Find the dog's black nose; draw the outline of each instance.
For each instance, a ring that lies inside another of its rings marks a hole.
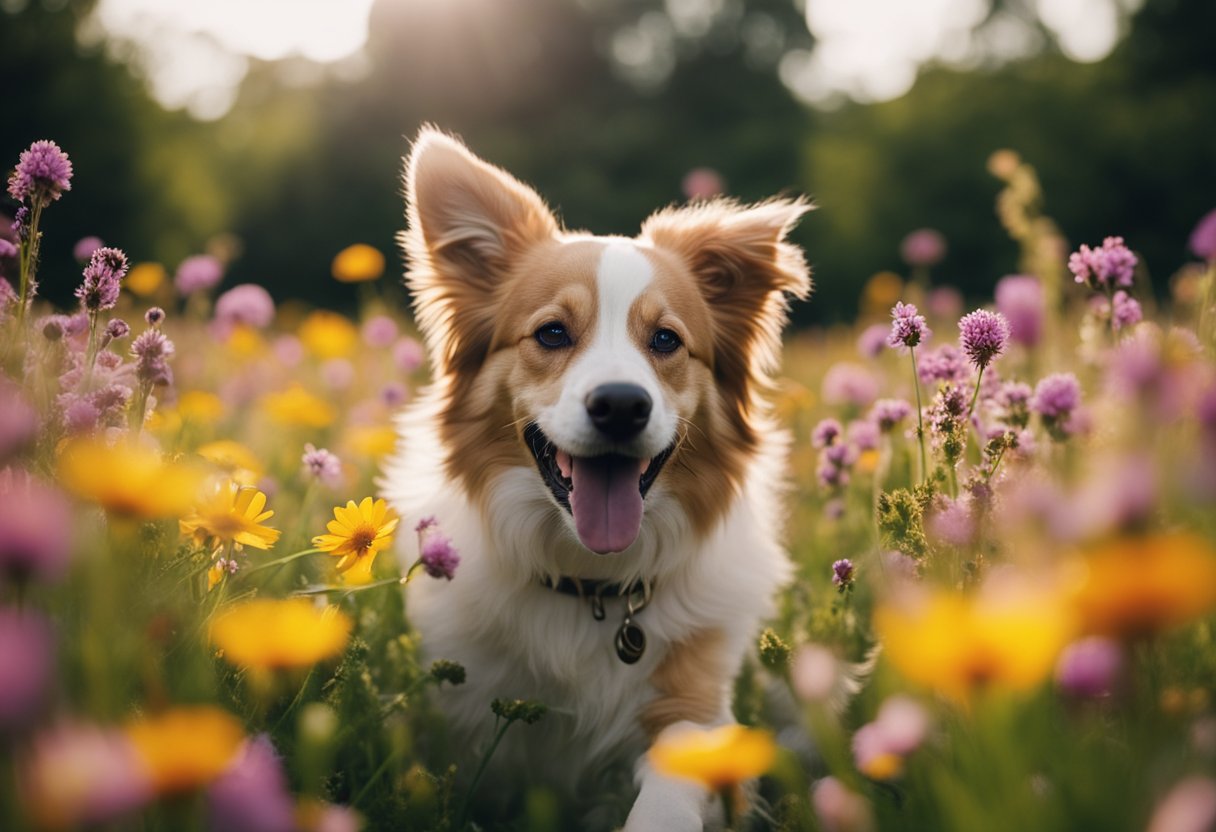
[[[650,395],[639,385],[628,383],[609,383],[597,386],[586,396],[585,405],[591,421],[602,434],[614,441],[628,440],[639,434],[647,425],[653,403]]]

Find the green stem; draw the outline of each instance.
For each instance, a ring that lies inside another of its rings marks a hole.
[[[1006,452],[1006,448],[1002,448],[1001,452],[997,456],[992,465],[985,478],[985,482],[990,482],[992,478],[995,474]]]
[[[39,244],[39,227],[42,210],[42,204],[36,197],[33,202],[29,227],[27,231],[19,266],[20,276],[20,282],[18,312],[17,323],[19,332],[24,321],[27,302],[33,298],[28,298],[29,288],[33,281],[33,276],[36,269]]]
[[[922,413],[923,409],[917,364],[914,347],[909,347],[914,373],[914,384],[916,393],[918,424],[917,433],[919,441],[921,465],[921,472],[920,481],[924,482],[927,477],[927,456],[925,446],[925,436]]]
[[[387,756],[380,765],[366,781],[362,788],[351,801],[349,805],[356,808],[369,791],[376,781],[388,768],[393,763],[401,756],[401,750],[395,750]]]
[[[351,586],[347,585],[316,585],[294,592],[292,596],[313,596],[333,592],[344,592],[344,598],[356,593],[391,585],[399,585],[403,583],[403,579],[393,578],[388,578],[379,581]]]
[[[309,555],[319,553],[324,551],[318,548],[309,548],[254,566],[244,569],[242,574],[249,574],[270,568],[282,566],[290,562]]]
[[[490,745],[481,760],[465,796],[456,829],[461,831],[465,828],[468,814],[472,799],[484,774],[489,762],[513,721],[511,720],[502,721],[496,718],[496,733]]]
[[[970,403],[967,416],[969,424],[970,423],[980,391],[985,366],[980,366],[976,384],[972,399]]]

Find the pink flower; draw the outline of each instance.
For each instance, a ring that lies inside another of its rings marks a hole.
[[[848,362],[840,362],[832,366],[825,375],[822,384],[822,392],[825,402],[832,404],[849,405],[860,408],[869,406],[877,397],[880,389],[880,383],[877,377],[861,365]]]
[[[209,255],[201,254],[189,257],[180,264],[175,275],[174,282],[177,289],[182,295],[189,295],[210,289],[219,284],[223,276],[223,264],[216,258]]]
[[[396,322],[390,317],[386,315],[377,315],[367,319],[362,325],[362,335],[365,343],[370,347],[377,349],[386,348],[392,345],[398,336],[398,327]]]
[[[58,581],[65,575],[71,557],[73,520],[69,504],[61,492],[32,478],[27,473],[8,470],[0,477],[0,577],[20,584],[29,580]]]
[[[718,172],[708,167],[700,167],[690,170],[684,177],[681,184],[681,189],[687,200],[695,200],[708,199],[723,193],[725,189],[724,181]]]
[[[1077,283],[1084,283],[1092,289],[1110,290],[1117,288],[1129,288],[1133,285],[1134,270],[1138,260],[1135,254],[1125,245],[1122,237],[1107,237],[1100,248],[1091,248],[1084,244],[1070,256],[1068,266]]]
[[[1216,208],[1203,216],[1196,225],[1189,238],[1189,247],[1197,256],[1209,261],[1216,260]]]
[[[27,729],[33,719],[47,706],[54,673],[54,640],[50,624],[41,614],[31,610],[19,611],[0,607],[0,656],[4,657],[0,664],[0,732],[11,733]]]
[[[246,742],[242,751],[227,769],[207,790],[208,827],[215,832],[293,832],[296,828],[294,802],[289,792],[281,761],[267,735],[261,734]]]
[[[1146,832],[1208,832],[1216,822],[1216,780],[1198,775],[1193,775],[1176,784],[1155,809]]]
[[[40,139],[20,154],[19,161],[8,181],[8,192],[13,199],[19,202],[29,201],[44,206],[60,198],[62,192],[70,190],[70,182],[73,175],[72,164],[68,156],[54,141]]]
[[[1095,636],[1082,639],[1067,646],[1060,656],[1055,669],[1056,683],[1064,693],[1079,698],[1096,698],[1109,696],[1118,684],[1124,665],[1122,649],[1118,642],[1104,637]]]
[[[946,239],[939,231],[929,228],[923,228],[914,231],[905,236],[900,246],[901,255],[905,262],[914,267],[927,267],[935,265],[944,258],[947,250]]]
[[[824,832],[870,832],[876,828],[872,809],[864,798],[851,790],[835,777],[830,776],[817,781],[812,788],[811,795],[812,808]]]
[[[275,313],[275,304],[267,290],[257,284],[239,284],[220,295],[216,300],[214,320],[223,338],[236,326],[241,325],[262,329],[268,326],[273,321]]]
[[[409,373],[419,368],[422,364],[424,355],[422,346],[413,338],[406,336],[397,341],[393,349],[393,358],[398,368],[404,372]]]
[[[866,358],[875,358],[882,354],[883,350],[886,346],[886,341],[889,327],[883,324],[873,324],[862,331],[857,342],[857,348],[860,355]]]
[[[1030,275],[1010,275],[1001,279],[997,284],[995,291],[995,298],[998,311],[1007,319],[1010,329],[1010,336],[1013,341],[1028,347],[1034,347],[1041,341],[1046,310],[1043,290],[1038,278]]]

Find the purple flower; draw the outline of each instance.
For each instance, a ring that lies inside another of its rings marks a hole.
[[[1122,237],[1106,237],[1101,248],[1092,248],[1083,244],[1069,258],[1068,267],[1075,277],[1076,283],[1083,283],[1094,289],[1110,290],[1116,288],[1128,288],[1132,286],[1137,257],[1127,248]]]
[[[950,344],[944,344],[923,355],[918,360],[918,376],[923,383],[929,384],[935,382],[950,382],[961,383],[966,381],[971,374],[963,354],[958,348]]]
[[[73,249],[73,255],[76,260],[81,263],[87,263],[95,251],[104,246],[104,242],[97,236],[88,236],[79,240],[75,245]]]
[[[144,317],[147,324],[152,327],[159,327],[165,319],[166,314],[162,308],[158,307],[151,307],[146,312]]]
[[[123,319],[112,319],[107,324],[105,331],[106,337],[110,340],[119,340],[126,337],[130,334],[130,326]]]
[[[956,547],[969,547],[975,538],[976,524],[970,507],[964,501],[942,498],[928,517],[926,523],[926,528],[931,538]]]
[[[823,449],[830,445],[843,434],[843,429],[838,419],[828,418],[820,421],[811,432],[812,447]]]
[[[370,347],[377,349],[386,348],[392,345],[397,338],[399,333],[397,324],[392,318],[386,315],[375,315],[364,322],[362,328],[362,335],[365,343]]]
[[[310,443],[305,445],[305,451],[302,458],[305,474],[315,479],[328,487],[339,487],[343,481],[343,474],[341,462],[338,457],[326,449],[322,448],[318,449]]]
[[[943,259],[946,253],[946,239],[939,231],[929,228],[922,228],[909,233],[903,239],[900,246],[901,255],[905,262],[914,267],[926,267],[935,265]]]
[[[892,430],[912,413],[912,404],[902,399],[881,399],[875,402],[869,413],[869,419],[877,425],[880,431],[886,433]]]
[[[57,398],[57,406],[61,409],[64,428],[68,434],[84,434],[91,433],[96,430],[100,419],[101,413],[89,396],[72,393],[67,393]]]
[[[827,832],[867,832],[875,828],[874,814],[870,804],[863,796],[853,791],[840,780],[832,776],[827,776],[815,782],[811,789],[811,804],[820,827]]]
[[[189,257],[179,265],[174,280],[175,286],[181,295],[189,295],[212,288],[220,282],[223,276],[223,266],[218,259],[209,255],[202,254]]]
[[[72,553],[72,514],[67,500],[58,490],[35,480],[23,472],[15,472],[10,469],[0,474],[0,576],[16,583],[37,580],[48,582],[58,581],[66,572]]]
[[[1080,404],[1080,385],[1075,375],[1071,373],[1058,373],[1043,378],[1036,386],[1030,405],[1032,411],[1039,414],[1045,426],[1054,439],[1059,441],[1071,435],[1070,418]]]
[[[1004,352],[1010,335],[1010,327],[1003,315],[982,309],[971,312],[959,321],[960,339],[962,347],[975,367],[982,370]]]
[[[126,275],[128,268],[126,255],[117,248],[100,247],[93,252],[83,272],[83,283],[75,290],[75,296],[79,299],[86,310],[93,313],[113,308],[116,304],[119,296],[121,279]]]
[[[141,381],[159,386],[166,386],[172,383],[172,373],[166,361],[174,355],[175,349],[174,344],[158,329],[149,329],[136,338],[131,347],[131,354],[136,360],[136,375]]]
[[[1008,321],[1011,340],[1028,347],[1035,347],[1042,339],[1045,311],[1045,299],[1041,283],[1036,277],[1029,275],[1010,275],[1001,279],[996,285],[995,296],[997,309]]]
[[[433,578],[452,580],[460,560],[459,556],[450,538],[439,530],[433,518],[427,518],[431,521],[428,525],[425,520],[419,523],[418,530],[420,538],[420,560],[426,572]]]
[[[319,369],[321,378],[326,387],[335,391],[345,390],[355,381],[356,371],[352,362],[345,358],[338,357],[329,359],[323,363]]]
[[[848,362],[840,362],[832,366],[825,375],[822,385],[823,399],[830,404],[842,404],[857,407],[866,407],[877,397],[880,387],[879,380],[863,366]]]
[[[943,286],[932,289],[929,293],[926,300],[926,306],[930,316],[939,319],[945,319],[956,318],[961,314],[963,306],[963,297],[957,289],[949,286]]]
[[[281,761],[267,735],[261,734],[247,741],[236,759],[207,790],[207,805],[208,827],[216,832],[293,832],[296,828],[294,813],[294,802],[289,792]]]
[[[1088,637],[1072,643],[1061,654],[1055,669],[1055,680],[1060,689],[1066,694],[1079,698],[1097,698],[1111,695],[1118,682],[1123,668],[1123,655],[1120,645],[1111,639],[1100,637]]]
[[[240,284],[225,292],[217,298],[215,306],[215,321],[222,333],[226,335],[235,326],[242,325],[260,329],[269,325],[273,320],[275,313],[275,305],[269,293],[261,286],[254,284]]]
[[[860,355],[866,358],[875,358],[882,354],[885,347],[889,327],[883,324],[872,324],[862,331],[857,341],[857,349]]]
[[[874,422],[867,419],[852,420],[848,425],[847,432],[849,443],[860,451],[874,450],[878,447],[880,436],[879,426]]]
[[[423,361],[424,354],[421,344],[413,338],[406,336],[398,340],[393,348],[393,359],[399,369],[407,373],[412,372],[420,367]]]
[[[914,305],[897,302],[891,313],[893,321],[887,340],[888,345],[903,352],[924,342],[932,335],[931,331],[927,326],[924,317],[918,314],[918,310]]]
[[[1208,261],[1216,260],[1216,208],[1203,216],[1196,225],[1189,238],[1189,247],[1196,255]]]
[[[40,140],[33,143],[30,148],[20,154],[19,161],[8,181],[8,192],[13,199],[19,202],[30,202],[44,207],[61,196],[62,192],[70,190],[70,183],[73,173],[72,165],[68,156],[54,141]]]
[[[19,251],[18,247],[11,241],[4,237],[0,237],[0,258],[10,258],[18,256]]]
[[[409,399],[409,390],[402,384],[398,382],[390,382],[381,389],[380,397],[382,402],[389,408],[395,409],[406,403]]]
[[[852,587],[855,579],[855,567],[851,560],[846,558],[835,561],[832,566],[832,583],[838,590],[842,592]]]
[[[0,463],[6,460],[29,445],[36,437],[39,425],[37,413],[14,384],[0,384]]]
[[[48,693],[53,680],[55,644],[50,624],[41,614],[31,610],[19,611],[0,607],[0,655],[5,659],[0,664],[0,732],[17,732],[29,726],[31,721],[48,703]]]
[[[681,181],[681,189],[687,200],[702,200],[709,199],[725,192],[725,183],[720,173],[710,167],[697,167],[688,171]]]
[[[1141,321],[1143,317],[1141,305],[1124,290],[1118,290],[1112,297],[1111,305],[1112,325],[1115,331],[1132,326]]]

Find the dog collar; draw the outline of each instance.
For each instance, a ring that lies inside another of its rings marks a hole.
[[[606,618],[604,598],[623,597],[626,602],[626,612],[615,638],[615,647],[619,659],[626,664],[635,664],[644,653],[646,645],[645,633],[633,619],[650,602],[652,591],[651,583],[640,580],[627,584],[596,579],[584,579],[562,576],[555,580],[547,577],[540,579],[541,585],[553,591],[587,600],[590,605],[593,618],[599,622]]]

